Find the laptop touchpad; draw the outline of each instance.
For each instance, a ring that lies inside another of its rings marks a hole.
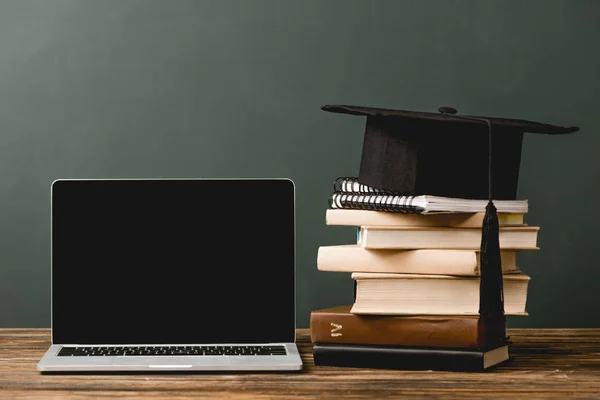
[[[113,365],[130,366],[151,366],[155,365],[160,366],[171,365],[169,366],[185,365],[200,366],[198,365],[217,366],[225,366],[229,365],[229,357],[217,356],[200,356],[196,357],[192,356],[169,357],[163,356],[158,357],[115,357]]]

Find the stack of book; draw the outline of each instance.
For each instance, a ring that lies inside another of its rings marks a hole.
[[[326,213],[326,224],[357,228],[357,243],[341,245],[321,246],[318,251],[317,264],[319,270],[349,273],[354,283],[354,303],[312,311],[310,319],[311,340],[314,344],[314,361],[316,365],[380,368],[475,371],[488,369],[508,359],[508,342],[488,343],[486,333],[497,329],[479,315],[480,287],[479,253],[481,244],[482,226],[487,200],[462,199],[433,196],[404,196],[359,184],[357,178],[340,178],[335,182]],[[526,305],[529,277],[520,270],[516,261],[518,251],[537,250],[538,227],[526,225],[524,218],[529,206],[526,200],[494,200],[498,212],[503,281],[504,313],[508,316],[527,316]]]

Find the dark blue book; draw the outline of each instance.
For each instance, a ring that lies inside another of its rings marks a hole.
[[[485,350],[474,350],[421,348],[327,343],[315,343],[313,350],[314,364],[318,366],[329,366],[363,368],[380,369],[413,370],[428,370],[447,371],[480,372],[488,370],[509,359],[508,345]]]

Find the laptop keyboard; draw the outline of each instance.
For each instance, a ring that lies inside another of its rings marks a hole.
[[[146,347],[142,346],[90,346],[68,347],[62,347],[57,356],[257,356],[286,355],[285,346],[279,345],[270,346],[252,345],[247,346],[150,346]]]

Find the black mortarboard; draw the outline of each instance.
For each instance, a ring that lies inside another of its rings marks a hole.
[[[325,105],[321,110],[367,117],[358,179],[360,183],[377,188],[409,195],[421,194],[474,199],[488,199],[488,140],[485,119],[493,125],[493,142],[492,157],[494,161],[492,168],[493,198],[497,200],[516,200],[523,133],[564,134],[578,131],[578,127],[563,127],[517,119],[454,115],[456,111],[450,108],[442,108],[440,113],[422,112],[344,105]]]
[[[523,133],[565,134],[577,131],[579,127],[564,127],[518,119],[457,115],[455,108],[441,107],[437,113],[342,105],[325,105],[321,110],[367,117],[358,181],[362,184],[378,189],[410,195],[429,195],[473,199],[488,199],[482,230],[480,254],[481,275],[479,312],[487,327],[495,327],[485,332],[487,346],[493,347],[507,343],[503,297],[503,284],[497,212],[492,200],[515,200],[516,196],[521,156]]]

